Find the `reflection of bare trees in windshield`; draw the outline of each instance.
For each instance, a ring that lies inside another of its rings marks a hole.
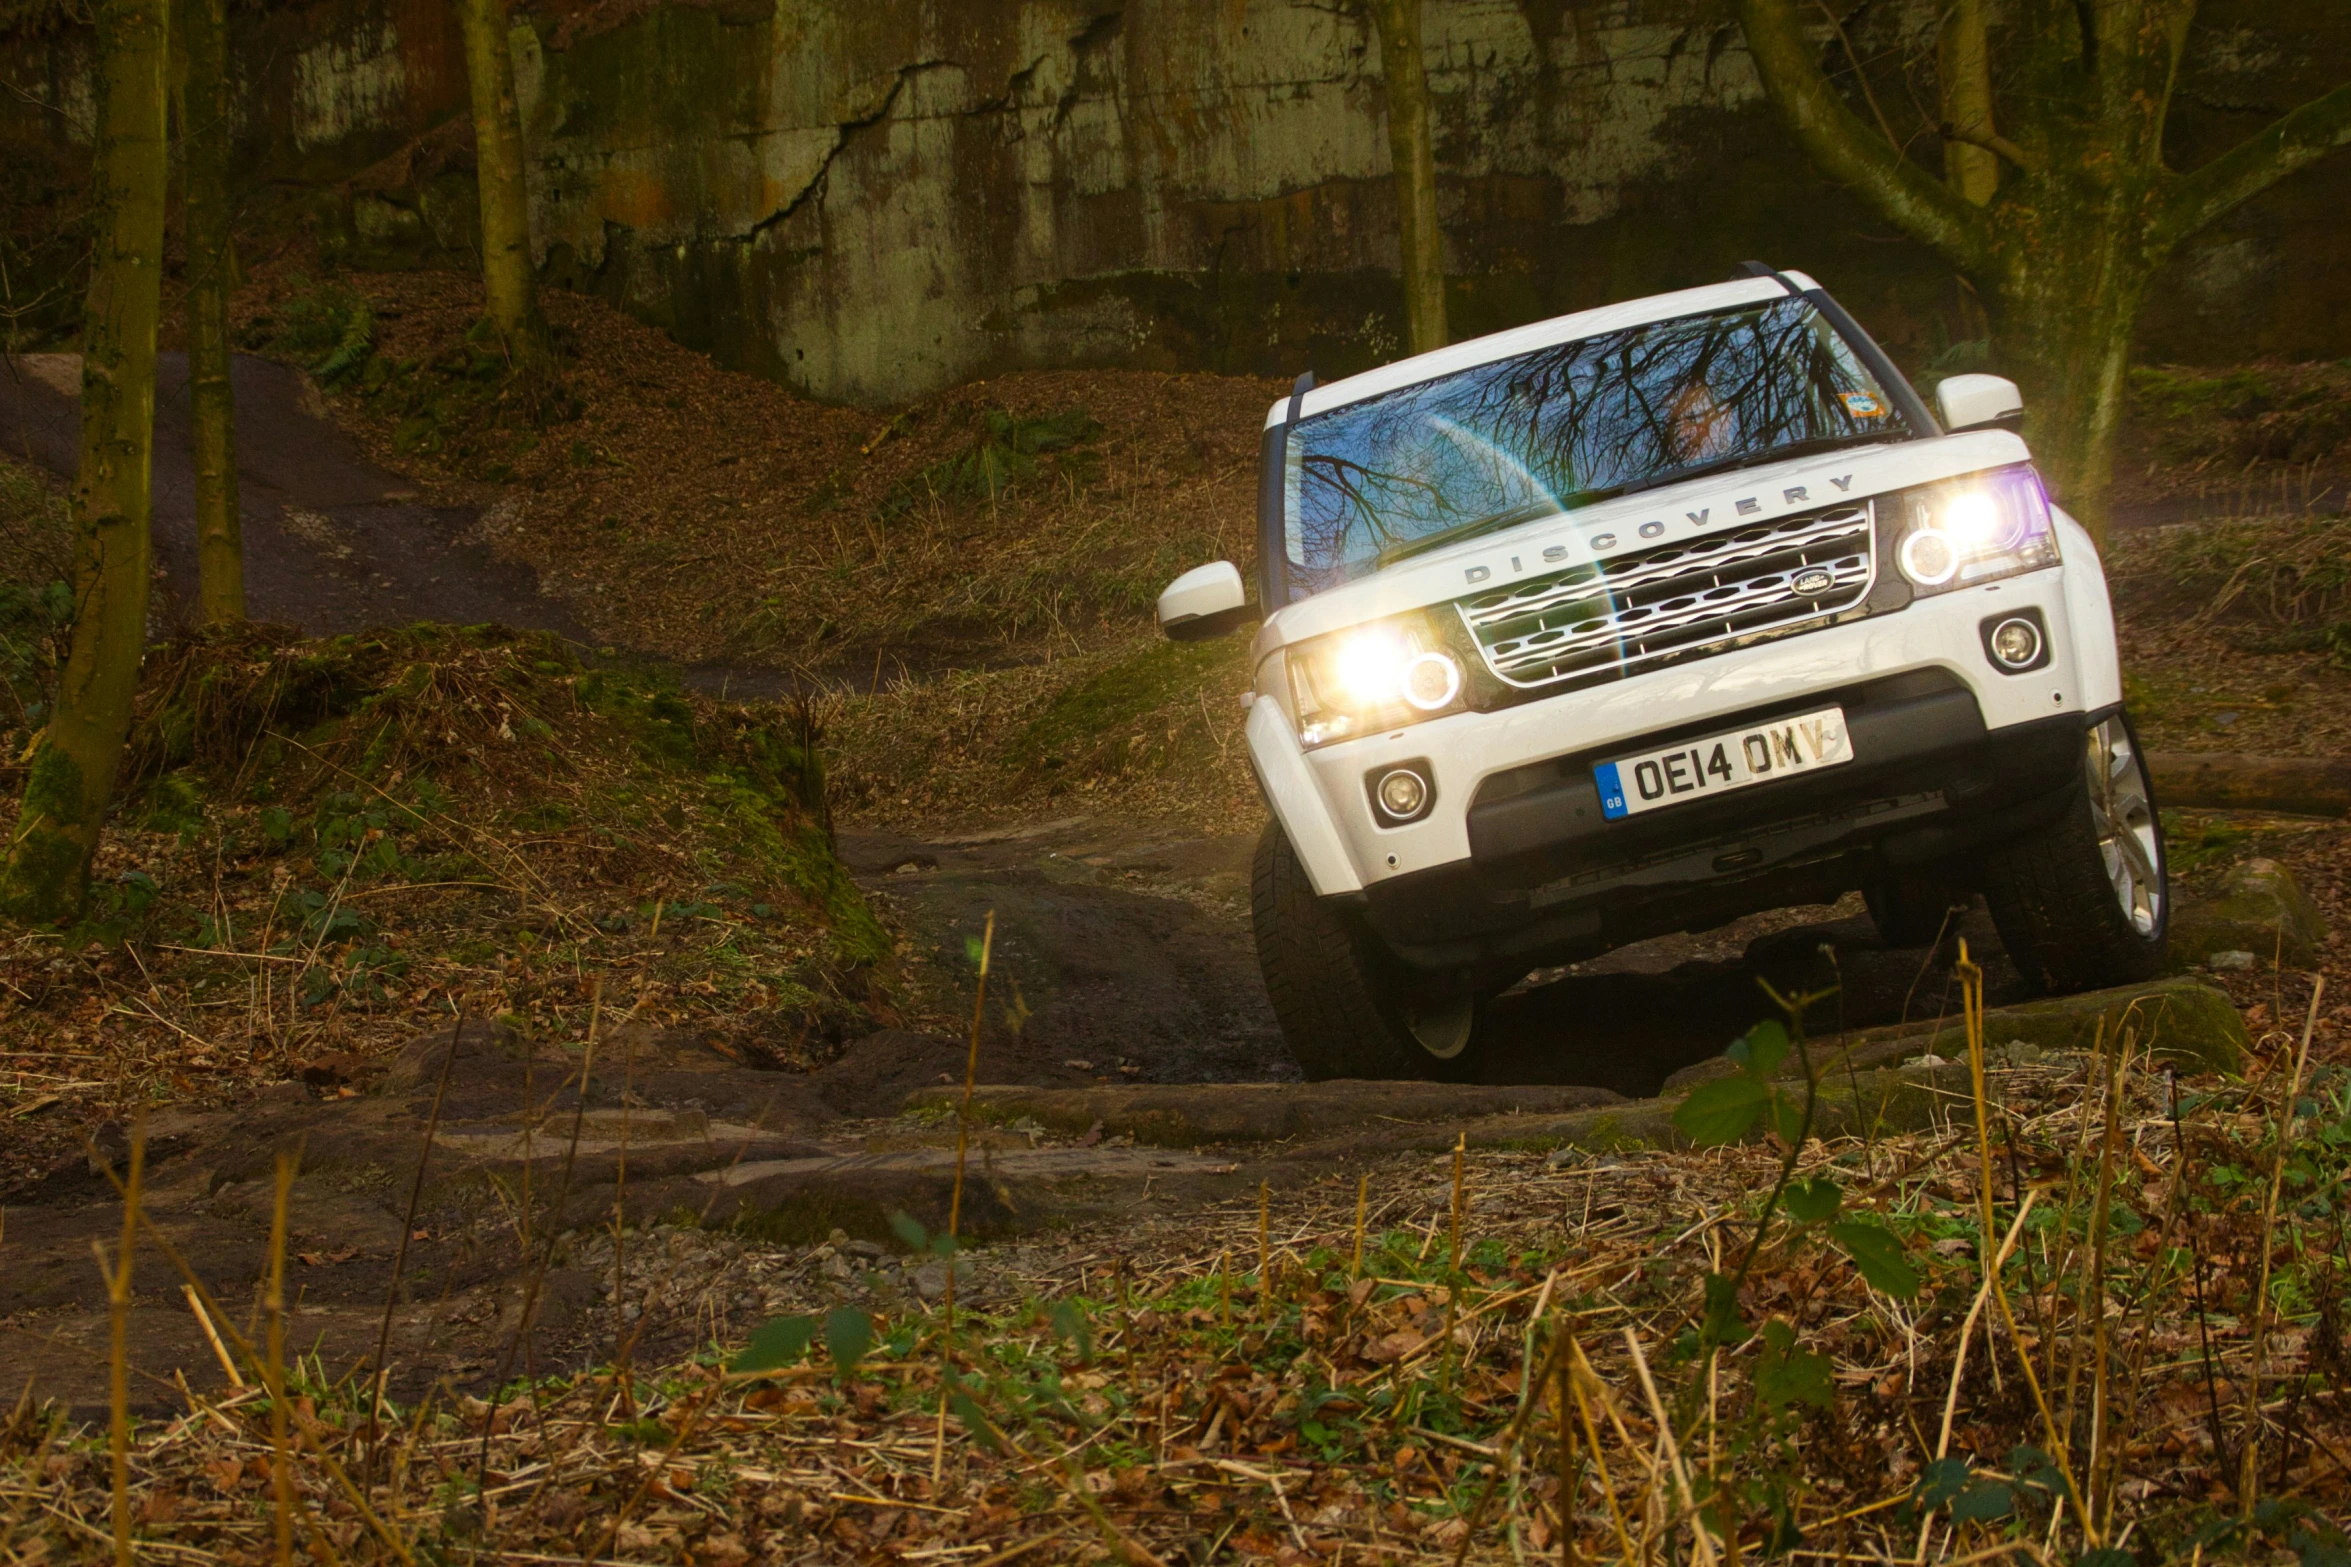
[[[1296,465],[1291,523],[1297,564],[1316,577],[1340,580],[1384,552],[1495,518],[1572,507],[1692,469],[1825,437],[1904,433],[1882,393],[1809,303],[1790,301],[1662,322],[1548,347],[1341,408],[1302,423],[1292,439]]]
[[[1442,485],[1429,478],[1372,468],[1338,455],[1309,451],[1300,458],[1306,488],[1316,497],[1308,538],[1309,556],[1345,554],[1348,539],[1367,541],[1373,555],[1404,539],[1474,520],[1465,516],[1430,528],[1427,519],[1452,518],[1455,510]],[[1405,526],[1401,535],[1390,531],[1391,520]]]

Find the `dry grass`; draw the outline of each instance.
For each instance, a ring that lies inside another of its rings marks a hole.
[[[1262,818],[1262,804],[1247,763],[1240,696],[1249,684],[1245,638],[1181,646],[1148,636],[1018,669],[947,672],[927,680],[894,679],[871,694],[843,694],[829,708],[828,733],[836,802],[847,819],[920,828],[950,822],[958,831],[1043,814],[1087,814],[1110,810],[1135,819],[1167,819],[1204,831],[1230,833]]]
[[[623,1385],[608,1370],[397,1409],[370,1443],[365,1378],[291,1366],[282,1403],[256,1361],[245,1389],[139,1430],[121,1494],[150,1560],[260,1560],[280,1523],[319,1560],[741,1562],[1276,1559],[1732,1561],[1765,1554],[1880,1562],[2332,1559],[2350,1490],[2342,1183],[2351,1166],[2351,1072],[2300,1065],[2300,1034],[2268,1035],[2246,1080],[2173,1081],[2130,1039],[2119,1052],[2030,1059],[1991,1051],[1986,1139],[1962,1096],[1938,1125],[1899,1136],[1599,1155],[1500,1150],[1391,1163],[1333,1175],[1300,1191],[1072,1238],[1022,1301],[874,1315],[810,1288],[804,1316],[770,1326],[755,1371],[710,1354]],[[21,1561],[101,1552],[113,1503],[99,1437],[27,1407],[10,1422],[0,1469],[0,1546]],[[1907,1299],[1873,1287],[1813,1221],[1759,1228],[1759,1194],[1781,1170],[1843,1187],[1843,1214],[1883,1226],[1921,1282]],[[1731,1327],[1706,1334],[1707,1277],[1733,1274],[1750,1248]],[[293,1506],[270,1503],[273,1412],[291,1427]],[[1995,1290],[1979,1257],[1985,1197],[2005,1247]]]

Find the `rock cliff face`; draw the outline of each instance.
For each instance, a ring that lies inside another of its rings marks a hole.
[[[513,42],[532,163],[534,234],[549,279],[610,297],[691,345],[827,398],[880,404],[1018,365],[1099,363],[1331,374],[1393,355],[1399,344],[1394,225],[1375,34],[1346,0],[545,0],[518,13]],[[1621,295],[1715,279],[1748,254],[1817,271],[1917,363],[1966,335],[1948,274],[1810,172],[1768,115],[1726,0],[1428,0],[1426,30],[1456,331],[1464,336]],[[245,162],[256,178],[316,185],[325,237],[354,261],[456,259],[472,242],[462,68],[446,0],[324,0],[241,17]],[[2150,354],[2191,360],[2351,353],[2351,281],[2321,258],[2341,253],[2351,177],[2351,155],[2302,176],[2184,255],[2148,320]],[[2179,162],[2191,163],[2351,70],[2351,15],[2332,0],[2208,0],[2176,117]],[[1873,0],[1846,13],[1842,42],[1822,23],[1824,59],[1864,61],[1894,127],[1926,137],[1933,0]],[[13,44],[0,71],[49,103],[86,102],[85,41],[68,31]]]

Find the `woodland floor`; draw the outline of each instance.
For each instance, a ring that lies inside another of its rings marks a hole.
[[[394,891],[383,925],[417,955],[402,982],[271,1002],[195,991],[141,941],[16,954],[1,1004],[8,1246],[18,1252],[0,1362],[89,1416],[103,1401],[104,1293],[87,1242],[119,1213],[87,1143],[119,1153],[135,1106],[154,1139],[154,1212],[219,1291],[246,1291],[267,1265],[266,1152],[304,1142],[296,1207],[297,1346],[318,1356],[297,1407],[311,1453],[376,1465],[338,1374],[372,1352],[380,1317],[405,1348],[395,1385],[405,1448],[372,1524],[324,1470],[304,1472],[319,1535],[349,1554],[487,1544],[527,1560],[1484,1558],[1558,1549],[1558,1462],[1583,1469],[1585,1549],[1694,1545],[1653,1398],[1696,1387],[1715,1531],[1756,1549],[1776,1526],[1774,1491],[1821,1551],[2042,1556],[2058,1482],[2013,1362],[1998,1389],[1979,1370],[1951,1449],[1977,1461],[1922,1506],[1967,1301],[1973,1137],[1947,1111],[1920,1128],[1814,1146],[1805,1167],[1896,1224],[1929,1279],[1913,1310],[1870,1292],[1825,1232],[1802,1227],[1758,1267],[1752,1309],[1799,1325],[1803,1345],[1745,1350],[1718,1423],[1711,1395],[1676,1358],[1699,1298],[1778,1161],[1766,1146],[1713,1154],[1598,1147],[1557,1117],[1655,1093],[1758,1020],[1757,977],[1795,983],[1825,940],[1847,979],[1842,1022],[1857,1027],[1956,1009],[1956,950],[1889,952],[1853,901],[1650,943],[1556,976],[1506,1009],[1516,1043],[1488,1075],[1522,1100],[1447,1099],[1350,1107],[1347,1137],[1270,1131],[1160,1149],[1101,1123],[1061,1129],[1018,1117],[981,1137],[967,1234],[988,1238],[956,1260],[978,1339],[941,1324],[946,1263],[924,1249],[959,1184],[949,1180],[952,1119],[899,1113],[917,1090],[954,1083],[971,1021],[971,944],[992,915],[996,942],[978,1080],[1071,1092],[1276,1082],[1292,1076],[1253,974],[1246,864],[1257,821],[1227,649],[1170,649],[1147,635],[1150,596],[1189,563],[1246,552],[1263,382],[1111,372],[1024,375],[956,390],[892,417],[814,405],[724,371],[592,301],[555,294],[571,417],[543,428],[466,400],[461,336],[473,306],[461,279],[362,275],[324,287],[266,268],[241,306],[248,342],[316,363],[335,346],[301,346],[321,316],[347,337],[356,295],[373,321],[367,351],[320,398],[280,358],[240,362],[255,613],[323,634],[409,620],[504,620],[733,698],[796,693],[827,736],[840,851],[894,949],[872,990],[751,892],[708,897],[686,864],[700,809],[687,800],[669,867],[603,881],[534,858],[536,913],[518,904],[433,928]],[[2258,1048],[2249,1088],[2199,1082],[2187,1146],[2166,1124],[2165,1077],[2150,1062],[2107,1091],[2090,1060],[2015,1058],[2002,1203],[2060,1190],[2071,1228],[2045,1237],[2014,1343],[2083,1364],[2079,1313],[2061,1325],[2101,1146],[2129,1148],[2136,1224],[2196,1253],[2197,1301],[2233,1289],[2238,1311],[2184,1317],[2173,1242],[2135,1244],[2130,1287],[2114,1286],[2146,1379],[2107,1527],[2137,1518],[2143,1560],[2187,1543],[2258,1493],[2272,1503],[2211,1553],[2329,1550],[2326,1516],[2343,1521],[2345,1411],[2324,1391],[2268,1416],[2277,1479],[2245,1491],[2230,1471],[2270,1104],[2312,994],[2298,973],[2215,975]],[[2306,492],[2244,540],[2209,521],[2118,531],[2112,553],[2134,700],[2150,748],[2351,756],[2339,587],[2315,563],[2341,541]],[[143,1254],[133,1400],[155,1414],[138,1469],[141,1526],[163,1554],[267,1554],[270,1447],[159,1257]],[[2174,873],[2191,895],[2243,858],[2286,862],[2338,931],[2351,930],[2351,834],[2340,822],[2177,813]],[[16,1551],[83,1552],[106,1527],[102,1456],[29,1403],[8,1430],[45,1515],[8,1505]],[[2136,482],[2150,517],[2223,489],[2241,498],[2290,465],[2248,466],[2204,423],[2151,421]],[[219,862],[224,836],[127,823],[109,879],[151,872],[190,911],[269,894],[267,875]],[[2344,1379],[2340,1230],[2297,1238],[2285,1265],[2305,1292],[2267,1376]],[[1545,1448],[1519,1428],[1543,1337],[1565,1320],[1589,1350],[1595,1431]],[[874,1340],[775,1379],[721,1384],[707,1355],[775,1319],[816,1332],[869,1312]],[[54,370],[0,383],[0,438],[51,470],[71,460]],[[184,395],[165,385],[157,532],[172,603],[185,603]],[[2351,962],[2329,941],[2309,1060],[2338,1096],[2351,1069]],[[400,1209],[444,1058],[449,1172]],[[452,1004],[516,1028],[477,1052],[451,1046]],[[567,1369],[492,1413],[476,1396],[525,1370]],[[2013,999],[1980,910],[1969,930],[1996,1003]],[[574,1080],[600,1004],[633,1019]],[[718,1204],[789,1192],[769,1219],[729,1228]],[[780,1048],[757,1024],[788,986],[799,1031]],[[1842,1395],[1763,1395],[1793,1365]],[[2113,1104],[2122,1142],[2098,1143],[2090,1107]],[[383,1306],[396,1266],[413,1282],[396,1321]],[[540,1297],[530,1332],[515,1333],[513,1294]],[[2193,1356],[2218,1331],[2217,1383]]]

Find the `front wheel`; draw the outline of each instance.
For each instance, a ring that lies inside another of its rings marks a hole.
[[[2145,981],[2163,971],[2169,908],[2161,824],[2133,729],[2120,712],[2086,731],[2082,785],[2058,821],[1995,852],[1986,871],[1986,903],[2012,960],[2027,980],[2052,992],[2063,993]]]
[[[1261,972],[1287,1046],[1307,1081],[1339,1078],[1465,1080],[1474,1071],[1481,1043],[1481,1010],[1470,990],[1421,992],[1399,981],[1399,965],[1360,920],[1319,900],[1278,823],[1267,826],[1255,854],[1252,883],[1253,928]]]

